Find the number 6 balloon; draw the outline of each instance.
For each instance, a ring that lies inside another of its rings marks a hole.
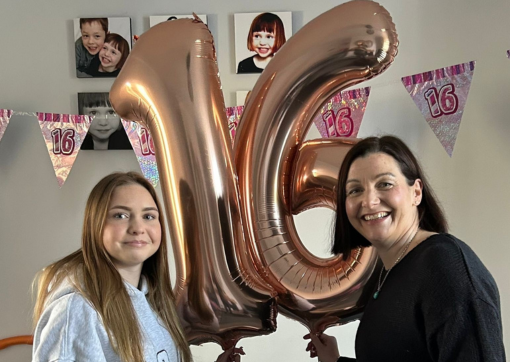
[[[303,145],[303,140],[319,108],[338,91],[376,76],[391,64],[397,52],[397,35],[389,13],[377,3],[369,1],[352,1],[339,6],[321,15],[307,24],[282,47],[263,72],[250,95],[241,118],[234,147],[236,169],[238,173],[243,221],[256,263],[262,277],[277,290],[280,310],[285,314],[303,323],[314,333],[320,333],[333,324],[345,323],[359,316],[365,302],[364,289],[376,265],[377,258],[372,248],[360,249],[346,262],[340,258],[320,259],[308,252],[297,235],[292,216],[308,208],[323,206],[335,209],[337,175],[349,142],[319,140]]]
[[[213,340],[228,349],[243,337],[270,333],[276,329],[275,295],[283,313],[300,321],[313,331],[323,331],[327,326],[344,321],[359,313],[363,305],[362,292],[375,267],[376,256],[370,249],[360,250],[344,263],[338,258],[320,259],[313,256],[302,245],[293,225],[292,214],[310,207],[325,206],[334,207],[334,181],[344,152],[352,142],[317,141],[304,145],[302,140],[321,104],[337,91],[379,74],[391,63],[396,54],[397,38],[390,15],[378,4],[367,1],[354,1],[332,9],[306,25],[280,49],[261,76],[249,98],[239,128],[234,153],[231,148],[212,35],[199,20],[183,19],[157,25],[140,37],[113,86],[110,95],[113,107],[120,116],[148,127],[154,141],[170,234],[176,260],[176,303],[188,340],[195,344]],[[313,163],[316,159],[314,178],[306,171]],[[331,152],[323,152],[325,146],[339,157],[331,159]]]

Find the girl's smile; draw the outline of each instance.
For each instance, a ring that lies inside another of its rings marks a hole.
[[[259,57],[265,58],[273,55],[273,49],[275,40],[274,33],[270,32],[263,31],[253,32],[252,43],[253,48]]]
[[[109,43],[105,43],[99,53],[99,57],[101,64],[101,68],[106,72],[112,72],[114,71],[122,56],[122,54],[119,50]]]

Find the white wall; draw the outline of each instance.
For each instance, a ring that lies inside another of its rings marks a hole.
[[[507,27],[510,4],[507,0],[478,1],[474,0],[386,0],[381,3],[389,10],[396,25],[401,43],[396,61],[386,73],[366,84],[374,86],[359,137],[392,132],[407,141],[419,156],[448,215],[452,232],[471,246],[493,274],[500,288],[505,332],[510,329],[510,288],[508,283],[510,247],[508,224],[510,217],[510,194],[508,183],[510,176],[510,123],[507,118],[510,113],[510,61],[504,54],[510,47]],[[32,112],[74,113],[77,109],[77,92],[108,91],[112,81],[105,79],[79,79],[75,77],[72,29],[72,18],[104,15],[132,17],[133,33],[140,34],[147,29],[150,15],[169,14],[206,13],[211,30],[216,40],[221,77],[227,105],[235,105],[235,90],[249,90],[256,81],[257,75],[235,75],[233,13],[238,12],[277,11],[293,11],[293,26],[296,31],[312,18],[338,4],[334,1],[262,0],[255,2],[217,0],[213,2],[203,0],[176,1],[98,0],[8,1],[0,2],[0,108]],[[37,121],[24,117],[13,118],[0,145],[0,338],[30,333],[30,284],[36,270],[78,248],[84,204],[89,191],[101,177],[114,170],[139,170],[134,154],[128,151],[81,152],[66,184],[59,190]],[[477,59],[475,74],[453,157],[448,157],[400,83],[400,77]],[[279,316],[279,330],[270,336],[241,340],[247,354],[242,361],[309,361],[304,349],[306,344],[301,338],[306,332],[304,326]],[[317,210],[297,218],[299,230],[309,248],[318,254],[325,255],[331,212]],[[329,330],[339,338],[343,353],[353,356],[355,324]],[[30,361],[30,347],[16,346],[0,352],[0,361]],[[220,350],[215,344],[192,348],[197,362],[213,361]],[[510,345],[510,333],[505,333],[506,345]]]

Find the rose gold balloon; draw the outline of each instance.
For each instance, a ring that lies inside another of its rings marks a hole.
[[[301,242],[296,232],[292,215],[300,209],[293,210],[291,187],[293,180],[302,183],[301,170],[297,169],[296,155],[317,111],[334,93],[378,75],[391,64],[397,52],[397,35],[389,13],[377,3],[370,1],[351,1],[326,12],[310,22],[286,42],[264,70],[247,101],[236,136],[234,154],[241,194],[243,224],[246,229],[257,270],[262,270],[264,279],[277,290],[281,312],[303,323],[313,332],[321,332],[330,325],[347,322],[359,314],[365,303],[365,287],[375,268],[377,257],[371,248],[357,250],[345,263],[340,258],[320,259],[308,252]],[[310,200],[319,195],[306,196],[305,190],[310,186],[296,185],[293,189],[304,193],[305,204],[334,205],[333,193],[320,195],[321,200]],[[331,185],[337,181],[318,176],[317,182]],[[296,195],[299,201],[303,195]]]
[[[352,146],[358,142],[358,139],[344,138],[330,138],[304,142],[299,148],[295,157],[294,166],[295,173],[291,183],[291,206],[294,216],[306,210],[319,207],[325,207],[332,210],[336,210],[337,197],[336,193],[337,181],[339,172],[343,159]]]
[[[176,295],[178,311],[190,343],[196,344],[215,340],[226,350],[243,337],[270,333],[276,329],[276,309],[271,288],[258,276],[246,246],[241,223],[237,188],[222,92],[220,84],[212,36],[206,26],[199,20],[181,19],[157,25],[141,36],[116,80],[110,93],[113,107],[121,117],[140,123],[149,128],[154,141],[170,236],[174,247],[177,275]]]

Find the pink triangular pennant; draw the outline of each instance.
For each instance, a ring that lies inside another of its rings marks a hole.
[[[159,181],[159,177],[153,141],[148,129],[138,124],[138,123],[125,120],[121,121],[137,158],[143,175],[155,188]]]
[[[241,116],[244,109],[244,106],[236,106],[234,107],[230,107],[226,108],[226,116],[227,114],[229,132],[231,137],[232,145],[234,145],[235,136],[237,127],[238,127]]]
[[[403,77],[402,81],[406,89],[438,139],[450,157],[452,156],[463,113],[467,99],[475,67],[475,61],[464,63],[414,75]]]
[[[356,89],[342,92],[337,94],[328,101],[314,118],[314,122],[318,129],[321,136],[325,138],[334,137],[349,137],[356,138],[359,131],[367,105],[370,92],[370,86],[364,88]]]
[[[39,123],[52,162],[59,186],[62,187],[66,180],[72,168],[91,122],[91,118],[88,116],[46,113],[37,113]]]
[[[0,109],[0,142],[2,138],[9,123],[9,121],[14,111],[5,109]]]

